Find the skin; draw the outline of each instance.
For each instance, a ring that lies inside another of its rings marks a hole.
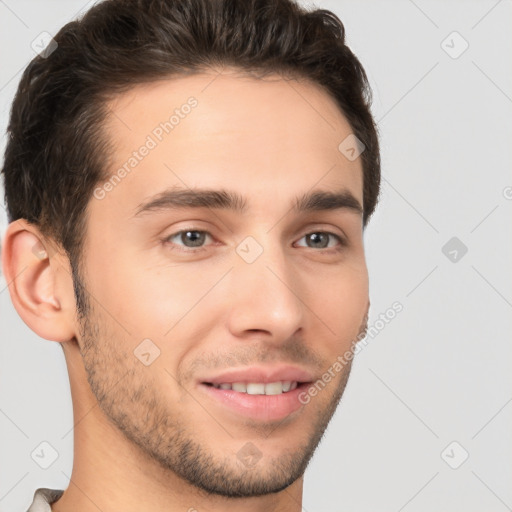
[[[363,182],[360,158],[349,162],[338,149],[339,143],[353,131],[335,103],[317,84],[271,76],[261,80],[228,69],[138,86],[112,100],[104,132],[114,145],[109,170],[113,174],[171,112],[193,95],[199,103],[147,156],[102,199],[90,198],[81,273],[88,312],[84,319],[77,315],[70,264],[63,251],[23,219],[11,223],[6,233],[3,266],[14,306],[27,325],[41,337],[63,344],[73,400],[74,460],[70,486],[52,507],[53,512],[176,511],[301,511],[303,472],[339,402],[349,376],[350,364],[345,365],[322,391],[283,421],[251,421],[204,395],[195,381],[207,372],[221,372],[233,366],[290,363],[306,368],[318,379],[350,347],[364,327],[369,307],[368,278],[363,242],[362,215],[350,209],[295,214],[291,210],[292,199],[312,190],[347,190],[363,204]],[[246,197],[246,214],[210,208],[161,210],[134,217],[138,205],[171,186],[228,188]],[[248,264],[234,249],[249,235],[264,249],[255,262]],[[198,252],[179,252],[194,249],[187,237],[164,238],[190,228],[209,232]],[[146,367],[133,353],[145,338],[160,350],[160,355]],[[244,464],[236,454],[250,441],[261,457],[251,468]],[[312,244],[309,235],[321,232],[345,237],[347,245],[341,247],[336,236],[330,236],[327,248]]]

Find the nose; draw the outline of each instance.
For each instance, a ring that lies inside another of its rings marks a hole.
[[[235,264],[230,276],[230,299],[228,323],[230,331],[235,337],[248,339],[255,335],[260,339],[263,334],[270,341],[282,342],[292,337],[296,332],[302,328],[305,317],[304,291],[301,287],[301,280],[298,270],[293,267],[280,244],[273,242],[262,245],[263,251],[251,264],[242,257],[235,255]]]

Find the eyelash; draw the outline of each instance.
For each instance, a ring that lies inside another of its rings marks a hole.
[[[169,250],[176,250],[183,253],[198,253],[208,249],[205,247],[189,248],[183,249],[183,247],[172,242],[170,240],[177,236],[187,232],[203,233],[209,235],[212,239],[213,237],[208,231],[190,228],[187,228],[174,233],[162,239],[162,242],[166,245],[171,245]],[[325,248],[318,249],[326,253],[339,252],[344,249],[348,245],[345,239],[339,235],[331,232],[318,230],[320,231],[312,231],[302,236],[301,239],[312,234],[324,234],[329,235],[337,239],[339,243],[339,245],[335,247]],[[312,247],[305,247],[311,249],[315,249]]]

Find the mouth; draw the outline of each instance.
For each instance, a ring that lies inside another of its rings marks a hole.
[[[215,384],[207,382],[203,382],[199,385],[200,391],[206,395],[216,408],[220,409],[224,413],[234,414],[236,420],[242,417],[261,422],[283,421],[287,417],[291,418],[306,405],[300,401],[301,394],[310,386],[311,382],[283,381],[269,383],[247,382],[240,382]]]
[[[298,387],[308,383],[304,382],[290,381],[277,381],[275,382],[266,383],[260,382],[247,382],[219,383],[202,382],[203,385],[214,387],[215,389],[230,390],[239,393],[244,393],[250,395],[280,395],[294,390]]]

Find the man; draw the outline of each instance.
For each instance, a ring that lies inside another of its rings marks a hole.
[[[40,337],[61,343],[69,372],[74,417],[74,460],[70,486],[65,490],[38,488],[29,512],[92,512],[177,510],[202,511],[300,511],[305,470],[341,398],[349,376],[355,343],[364,336],[369,308],[369,286],[362,234],[378,200],[380,173],[378,138],[369,107],[369,88],[363,68],[344,42],[344,26],[330,11],[308,11],[288,0],[235,1],[231,0],[107,0],[94,6],[81,20],[67,24],[24,72],[13,106],[3,172],[10,224],[5,235],[2,261],[13,304],[25,323]]]

